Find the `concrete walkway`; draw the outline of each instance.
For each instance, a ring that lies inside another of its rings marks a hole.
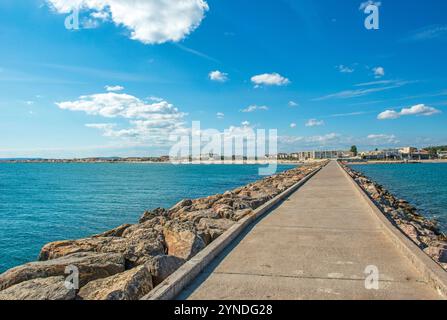
[[[284,299],[288,300],[309,299],[440,299],[438,293],[427,284],[416,270],[396,248],[381,229],[380,222],[343,172],[336,162],[332,162],[321,171],[275,210],[242,235],[204,270],[198,278],[179,295],[178,299],[251,299]],[[366,290],[365,285],[365,269],[369,266],[376,266],[379,271],[379,290]]]

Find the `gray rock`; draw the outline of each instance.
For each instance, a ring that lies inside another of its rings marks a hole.
[[[35,279],[20,283],[0,292],[0,300],[74,300],[76,296],[76,291],[72,289],[70,290],[65,287],[65,278],[61,276],[59,277],[54,277]]]
[[[234,221],[227,219],[213,219],[203,218],[205,219],[201,219],[199,224],[198,224],[197,228],[205,234],[205,238],[210,242],[214,241],[216,239],[221,236],[224,232],[233,226],[235,223]]]
[[[168,255],[170,255],[187,260],[191,258],[204,248],[205,244],[203,240],[199,235],[192,222],[181,222],[174,220],[167,223],[163,231],[164,236]]]
[[[184,264],[186,260],[173,256],[164,255],[162,256],[157,256],[150,259],[146,264],[146,266],[149,270],[152,275],[152,279],[153,281],[154,287],[161,283]]]
[[[125,271],[125,262],[124,257],[120,254],[77,253],[49,261],[35,262],[30,263],[11,269],[0,275],[0,291],[12,286],[32,279],[43,278],[58,276],[69,276],[65,272],[67,266],[76,266],[79,270],[80,287],[88,282],[93,280],[110,276]]]
[[[78,296],[84,300],[138,300],[150,292],[153,288],[152,277],[147,267],[143,265],[127,271],[107,278],[97,280],[90,282],[80,290]]]
[[[40,260],[50,260],[66,256],[70,254],[84,252],[111,253],[118,253],[123,255],[130,268],[144,263],[149,256],[155,256],[165,253],[165,248],[162,230],[162,225],[155,227],[160,221],[151,220],[143,224],[135,225],[128,228],[123,232],[122,237],[98,237],[76,240],[64,241],[49,243],[42,248],[40,255]],[[158,219],[165,219],[163,218],[155,218]]]

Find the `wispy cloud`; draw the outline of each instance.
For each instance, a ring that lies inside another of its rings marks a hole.
[[[360,97],[368,95],[373,93],[385,91],[398,88],[410,83],[410,81],[401,81],[397,82],[393,82],[389,84],[391,85],[386,86],[382,86],[370,88],[364,88],[360,89],[348,90],[343,91],[328,95],[313,99],[312,101],[320,101],[332,99],[347,99]],[[361,86],[370,86],[374,84],[381,84],[372,82],[370,83],[364,84]]]
[[[343,65],[339,65],[335,67],[337,68],[336,69],[341,73],[352,73],[356,70],[352,67],[350,67]]]
[[[299,105],[297,102],[293,101],[289,101],[288,104],[288,106],[293,108],[294,107],[298,107]]]
[[[366,114],[369,112],[362,111],[358,111],[360,112],[343,113],[329,115],[328,117],[332,118],[339,117],[344,117],[357,116]]]
[[[410,35],[403,39],[403,41],[422,41],[436,39],[443,39],[447,38],[447,25],[442,25],[436,24],[438,25],[432,25],[413,31]]]
[[[397,144],[400,142],[395,135],[383,134],[371,134],[367,136],[367,139],[370,144],[376,146],[382,145]]]
[[[206,60],[208,60],[216,63],[220,63],[220,61],[204,53],[194,49],[190,48],[178,43],[175,43],[175,46],[184,51]]]
[[[251,105],[246,108],[241,110],[240,111],[244,113],[249,113],[257,111],[266,111],[270,109],[266,106]]]
[[[379,81],[374,81],[370,82],[360,83],[355,85],[356,87],[371,86],[380,85],[384,85],[398,83],[404,82],[401,80],[377,80]]]
[[[307,127],[314,127],[321,126],[325,125],[325,122],[323,120],[311,119],[307,121],[305,125]]]
[[[112,86],[108,85],[106,86],[105,87],[106,91],[111,92],[115,92],[124,90],[124,87],[118,85]]]

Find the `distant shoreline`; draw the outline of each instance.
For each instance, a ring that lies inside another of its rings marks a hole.
[[[345,163],[349,165],[367,165],[388,164],[417,164],[438,163],[447,163],[447,159],[439,159],[437,160],[430,160],[400,161],[351,161],[353,162],[346,161],[342,161]]]
[[[129,160],[125,159],[115,160],[89,159],[25,159],[22,160],[18,159],[0,159],[0,163],[6,163],[11,164],[15,163],[34,164],[44,163],[57,164],[173,164],[169,161],[140,160]],[[210,160],[204,160],[200,161],[181,161],[175,164],[184,165],[266,165],[270,164],[289,165],[298,165],[310,162],[294,161],[287,161],[283,160],[273,161],[265,160],[261,161],[249,160],[223,160],[225,161],[217,160],[214,161]]]

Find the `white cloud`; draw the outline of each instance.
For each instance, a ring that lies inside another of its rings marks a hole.
[[[397,144],[400,142],[396,137],[395,135],[381,134],[371,134],[367,136],[368,142],[373,145],[378,145],[393,144]]]
[[[404,116],[413,116],[411,115],[420,116],[430,116],[441,113],[441,111],[432,107],[425,106],[424,104],[419,104],[408,108],[404,108],[399,112],[392,110],[387,110],[379,114],[377,118],[380,120],[390,120],[397,119]]]
[[[102,131],[104,136],[118,138],[131,138],[138,142],[150,143],[154,145],[164,144],[168,141],[169,135],[177,130],[183,130],[183,118],[187,115],[181,112],[171,104],[164,100],[156,103],[149,103],[131,95],[120,93],[109,92],[107,93],[96,94],[85,96],[81,96],[78,100],[61,102],[55,103],[58,107],[64,110],[83,112],[92,116],[98,116],[106,118],[122,118],[128,120],[128,128],[119,129],[116,124],[106,123],[101,123],[87,124],[87,127],[97,129]]]
[[[249,127],[250,126],[250,122],[246,121],[243,121],[242,124],[243,127]]]
[[[361,11],[363,11],[370,5],[374,5],[378,7],[380,7],[382,3],[380,1],[378,2],[370,0],[363,2],[360,4],[359,10]]]
[[[223,119],[225,116],[225,114],[221,112],[218,112],[216,115],[218,119]]]
[[[336,67],[339,71],[339,72],[344,73],[352,73],[356,70],[354,68],[343,65],[340,65]]]
[[[293,101],[289,101],[288,106],[291,107],[298,107],[299,105],[297,102]]]
[[[209,73],[209,79],[213,81],[221,82],[225,82],[228,81],[228,74],[217,70]]]
[[[172,41],[177,42],[183,39],[198,27],[204,18],[209,6],[205,0],[183,0],[179,1],[159,0],[46,0],[55,12],[62,14],[68,14],[75,8],[79,8],[86,11],[95,11],[89,16],[93,19],[102,21],[106,19],[113,21],[115,25],[124,27],[130,31],[130,38],[146,44],[158,44]]]
[[[343,136],[337,133],[329,133],[329,134],[313,136],[279,136],[279,143],[280,147],[285,147],[293,151],[297,151],[298,148],[302,149],[304,148],[315,149],[322,148],[343,146],[351,143],[351,139]]]
[[[297,124],[295,123],[291,123],[290,126],[290,128],[296,128],[297,126]]]
[[[385,71],[383,67],[376,67],[372,69],[374,70],[373,71],[376,78],[380,78],[384,76],[385,75]]]
[[[326,123],[323,120],[311,119],[310,120],[309,119],[305,125],[307,127],[311,127],[322,126]]]
[[[246,108],[240,111],[248,114],[249,113],[257,111],[266,111],[270,109],[266,106],[263,106],[251,105]]]
[[[124,90],[124,87],[118,85],[114,86],[108,86],[110,85],[106,86],[105,87],[106,91],[111,92],[115,92]]]
[[[267,74],[263,74],[257,75],[252,77],[251,80],[255,85],[255,87],[259,87],[263,85],[268,86],[284,86],[290,84],[290,80],[284,77],[277,73],[270,73],[272,74],[265,73]]]
[[[150,96],[149,99],[149,100],[157,102],[161,102],[165,99],[158,97],[154,96]]]
[[[29,100],[31,101],[25,101],[24,103],[28,105],[34,105],[35,103],[36,102]]]

